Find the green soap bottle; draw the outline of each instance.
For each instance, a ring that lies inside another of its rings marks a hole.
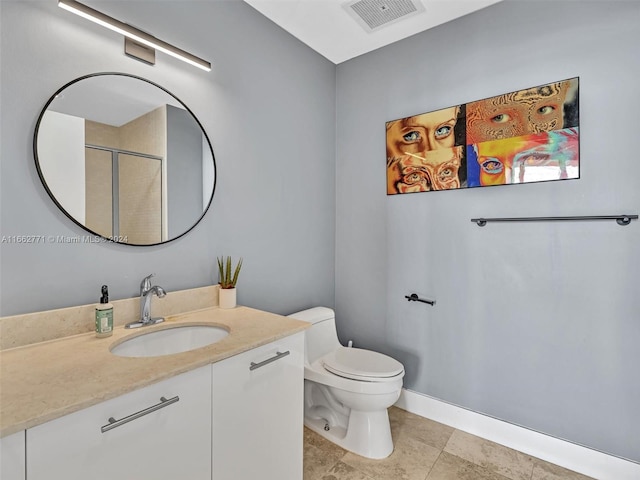
[[[95,306],[95,327],[96,337],[101,338],[111,336],[113,333],[113,305],[109,303],[108,286],[104,284],[101,289],[102,295],[100,299],[100,303]]]

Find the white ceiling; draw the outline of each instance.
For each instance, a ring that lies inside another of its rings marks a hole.
[[[352,3],[352,0],[243,0],[285,30],[334,63],[337,64],[405,38],[498,2],[502,0],[415,0],[424,6],[424,11],[382,26],[369,34],[345,9],[343,5]]]
[[[119,75],[99,75],[86,78],[70,85],[57,95],[48,108],[50,110],[118,127],[151,111],[163,105],[172,105],[178,108],[185,108],[180,102],[166,92],[150,83],[132,77]]]

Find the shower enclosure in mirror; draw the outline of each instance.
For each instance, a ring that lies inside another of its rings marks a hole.
[[[132,245],[151,245],[168,242],[185,234],[201,220],[210,205],[215,188],[215,161],[210,142],[200,123],[185,104],[162,87],[142,78],[120,73],[98,73],[79,78],[69,83],[56,92],[46,104],[37,122],[34,138],[34,151],[37,169],[44,186],[55,203],[73,221],[90,232],[111,240]]]

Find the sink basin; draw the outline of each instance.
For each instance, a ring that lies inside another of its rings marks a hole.
[[[152,357],[185,352],[197,349],[218,342],[227,336],[229,332],[222,327],[203,325],[196,326],[179,326],[147,333],[127,340],[111,349],[111,353],[117,356],[126,357]]]

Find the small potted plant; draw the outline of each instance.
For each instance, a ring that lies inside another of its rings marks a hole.
[[[230,256],[226,257],[218,257],[217,259],[219,274],[219,308],[235,308],[236,304],[236,285],[242,265],[242,259],[241,257],[233,271],[232,266],[232,260]]]

